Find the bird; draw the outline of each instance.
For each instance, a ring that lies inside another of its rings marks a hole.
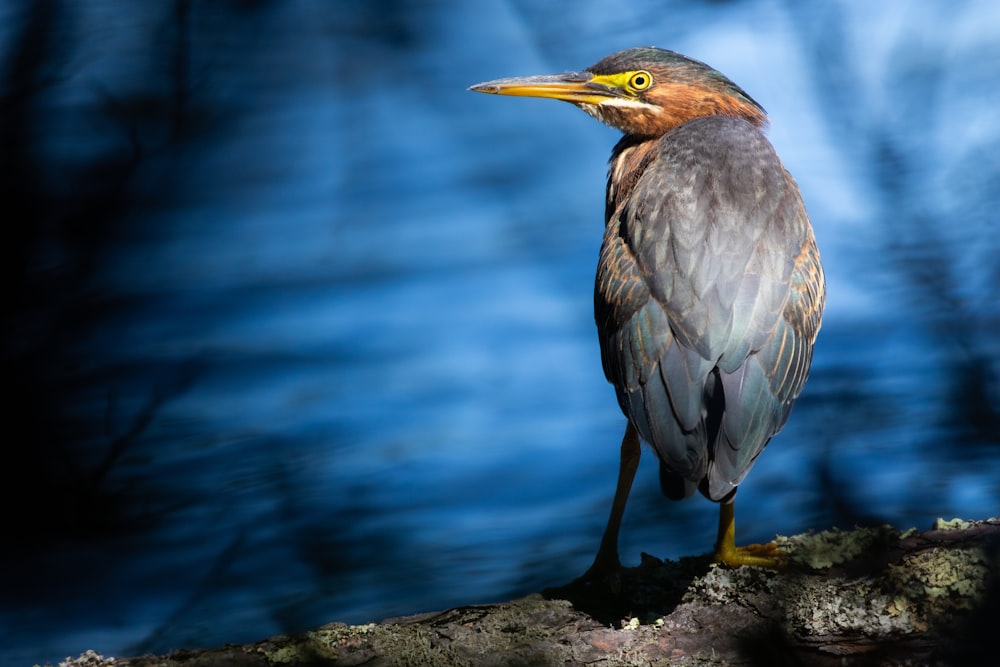
[[[798,186],[765,134],[770,121],[763,107],[733,81],[703,62],[658,47],[639,47],[613,53],[580,72],[492,80],[469,87],[472,92],[565,100],[623,134],[611,152],[605,195],[605,224],[594,289],[594,308],[603,369],[628,423],[621,443],[619,475],[611,512],[595,559],[586,576],[611,578],[621,569],[617,537],[644,443],[658,456],[660,489],[668,499],[680,500],[697,492],[720,505],[714,561],[735,567],[752,565],[782,570],[788,558],[774,543],[735,546],[735,494],[764,448],[784,424],[807,379],[826,298],[825,277],[812,227]]]

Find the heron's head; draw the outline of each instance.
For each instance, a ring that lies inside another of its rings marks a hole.
[[[501,79],[474,85],[469,90],[492,94],[549,98],[567,101],[627,135],[646,137],[658,136],[687,121],[700,117],[719,115],[743,118],[759,127],[766,125],[766,113],[760,105],[728,78],[705,64],[674,52],[653,47],[627,49],[608,56],[580,72]]]

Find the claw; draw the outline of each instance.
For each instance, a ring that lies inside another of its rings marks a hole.
[[[715,548],[714,557],[715,561],[732,567],[751,566],[762,567],[775,570],[781,570],[787,567],[787,554],[779,549],[775,543],[759,544],[753,544],[740,547],[735,547],[735,525],[734,504],[731,500],[720,504],[720,516],[718,538]]]
[[[740,547],[733,547],[727,550],[716,549],[714,557],[716,562],[722,563],[732,567],[749,566],[762,567],[775,570],[783,570],[788,566],[787,554],[779,549],[775,542],[765,544],[752,544]]]
[[[599,586],[605,588],[616,597],[621,592],[621,572],[622,568],[616,551],[610,555],[599,552],[590,568],[577,580],[593,586]]]

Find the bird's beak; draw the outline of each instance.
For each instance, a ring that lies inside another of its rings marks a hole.
[[[607,87],[594,82],[594,75],[588,72],[572,73],[499,79],[478,84],[471,86],[468,90],[490,94],[558,99],[576,104],[591,104],[596,105],[615,95]]]

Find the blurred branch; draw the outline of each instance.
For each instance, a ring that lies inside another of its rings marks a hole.
[[[175,0],[175,44],[173,52],[174,60],[174,79],[173,128],[174,139],[181,136],[185,123],[190,91],[191,25],[191,0]]]

